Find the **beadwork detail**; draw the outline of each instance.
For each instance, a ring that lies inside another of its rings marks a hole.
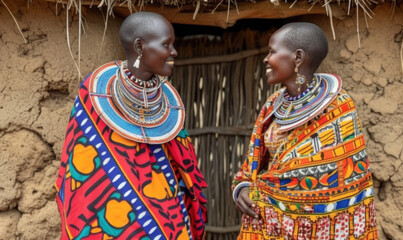
[[[294,71],[297,73],[295,74],[297,74],[295,83],[298,85],[298,91],[299,93],[301,89],[301,85],[305,83],[307,83],[308,86],[308,84],[304,75],[300,74],[299,75],[298,66],[296,66]]]
[[[153,76],[152,80],[146,81],[138,79],[133,75],[130,72],[127,68],[127,61],[124,61],[119,67],[116,73],[116,77],[111,86],[112,99],[118,109],[127,119],[129,121],[139,126],[146,127],[150,125],[162,122],[167,115],[167,111],[169,111],[164,93],[161,89],[161,85],[165,78],[161,81],[158,76]]]
[[[166,79],[158,76],[153,76],[149,81],[144,81],[137,78],[127,69],[127,62],[115,61],[103,65],[94,71],[89,77],[89,95],[95,110],[102,120],[111,128],[125,138],[137,142],[153,144],[160,144],[165,143],[173,139],[180,131],[183,127],[184,117],[185,117],[183,104],[178,93]]]
[[[300,99],[300,98],[305,96],[307,93],[311,91],[316,84],[317,80],[316,76],[314,76],[311,83],[306,90],[297,96],[290,96],[287,91],[286,93],[285,91],[284,96],[284,98],[289,101],[294,101]]]
[[[303,92],[300,97],[290,97],[285,88],[281,93],[281,94],[274,104],[274,115],[276,118],[276,122],[283,126],[278,127],[282,131],[287,131],[303,124],[319,114],[327,104],[332,101],[341,88],[341,82],[330,81],[318,74],[316,73],[311,84],[312,88],[308,87],[307,91]]]

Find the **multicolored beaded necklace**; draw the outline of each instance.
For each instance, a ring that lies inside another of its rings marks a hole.
[[[130,71],[127,67],[127,61],[124,61],[122,64],[124,73],[129,80],[134,83],[137,84],[142,87],[152,88],[156,86],[158,83],[156,76],[153,76],[153,78],[147,81],[144,81],[135,77]]]
[[[310,87],[299,96],[295,97],[290,97],[285,89],[284,89],[274,104],[274,116],[276,117],[275,121],[282,126],[278,128],[281,131],[287,131],[301,125],[317,115],[329,102],[340,86],[336,82],[330,81],[316,73]]]
[[[289,101],[294,101],[300,99],[302,97],[303,97],[309,93],[313,88],[317,81],[316,77],[314,76],[310,84],[307,89],[303,92],[296,96],[290,96],[287,90],[284,94],[284,98]]]
[[[276,121],[273,121],[270,125],[266,131],[264,135],[264,143],[266,147],[269,151],[271,155],[272,156],[273,156],[280,150],[279,147],[282,144],[287,141],[288,136],[289,137],[291,130],[287,131],[280,131],[278,130],[281,125]],[[283,98],[287,101],[294,101],[298,100],[302,98],[308,94],[310,94],[311,90],[316,86],[317,80],[316,76],[314,76],[312,81],[306,90],[298,95],[299,96],[290,96],[288,92],[289,91],[284,91]]]
[[[155,75],[150,80],[146,81],[138,79],[132,74],[130,72],[127,67],[127,61],[123,61],[121,65],[117,62],[115,63],[119,66],[116,73],[116,77],[111,86],[112,101],[118,109],[131,123],[144,127],[149,127],[164,121],[167,115],[168,107],[167,100],[164,93],[161,88],[161,85],[167,78],[161,79]]]

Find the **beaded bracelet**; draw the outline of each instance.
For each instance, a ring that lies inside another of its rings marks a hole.
[[[243,189],[244,187],[248,187],[252,184],[249,182],[242,182],[237,185],[236,186],[233,191],[233,200],[236,202],[238,198],[238,195],[242,188]]]

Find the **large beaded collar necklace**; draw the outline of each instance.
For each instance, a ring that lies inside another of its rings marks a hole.
[[[295,98],[288,96],[286,89],[283,89],[273,106],[274,110],[275,121],[280,124],[279,131],[288,131],[302,125],[322,112],[327,105],[334,100],[341,87],[341,80],[334,75],[326,74],[315,74],[312,83],[304,93],[300,96]]]
[[[160,79],[159,76],[155,75],[150,80],[146,81],[138,79],[132,74],[130,72],[127,67],[127,61],[123,61],[122,64],[116,63],[119,66],[116,72],[116,77],[111,86],[111,97],[113,102],[120,112],[126,117],[128,121],[136,125],[144,127],[151,127],[156,124],[161,124],[169,114],[167,114],[168,106],[166,96],[162,90],[161,85],[167,78]]]
[[[177,136],[183,127],[184,119],[185,115],[183,103],[176,89],[164,78],[157,76],[153,76],[151,80],[144,81],[137,78],[127,69],[127,62],[118,61],[114,61],[101,66],[90,75],[88,81],[88,92],[93,107],[98,115],[107,125],[121,136],[125,138],[136,142],[152,144],[161,144],[170,141]]]

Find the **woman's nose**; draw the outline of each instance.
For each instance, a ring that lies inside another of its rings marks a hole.
[[[268,64],[268,59],[269,55],[267,55],[263,60],[264,65],[265,64]]]
[[[171,50],[171,54],[169,54],[173,57],[176,57],[177,56],[177,52],[175,48],[175,47],[172,46]]]

